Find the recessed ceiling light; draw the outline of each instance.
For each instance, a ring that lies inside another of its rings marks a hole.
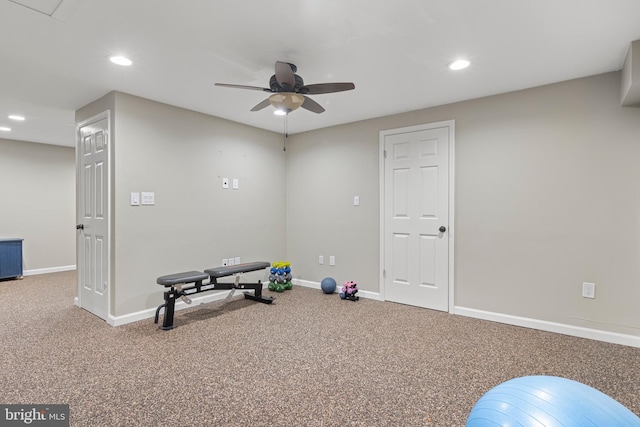
[[[128,66],[132,65],[132,61],[129,59],[123,56],[112,56],[111,58],[110,56],[110,61],[117,65]]]
[[[8,118],[12,120],[20,121],[24,121],[25,119],[25,117],[17,115],[9,115]]]
[[[11,131],[11,128],[2,126],[0,126],[0,131]]]
[[[461,59],[453,62],[448,65],[449,69],[452,70],[456,70],[454,71],[461,70],[467,68],[470,64],[469,60]]]

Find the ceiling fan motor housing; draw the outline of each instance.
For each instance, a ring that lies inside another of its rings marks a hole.
[[[286,83],[283,87],[283,85],[279,84],[276,78],[276,75],[272,75],[269,82],[270,88],[272,92],[294,92],[299,93],[301,88],[304,86],[304,82],[302,78],[298,75],[294,73],[295,84],[293,88],[289,87]]]

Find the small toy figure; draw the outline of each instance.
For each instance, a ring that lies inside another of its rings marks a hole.
[[[353,281],[347,281],[349,282],[345,282],[342,288],[342,292],[339,293],[341,299],[348,299],[352,301],[357,301],[359,298],[356,294],[358,291],[357,283]]]

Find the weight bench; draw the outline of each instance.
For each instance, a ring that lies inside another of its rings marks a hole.
[[[256,283],[239,283],[241,273],[262,270],[271,266],[269,262],[251,262],[229,266],[217,267],[208,269],[203,272],[192,271],[161,276],[156,280],[158,284],[170,289],[164,292],[165,303],[160,305],[156,310],[154,323],[158,324],[160,309],[165,308],[163,323],[160,329],[169,330],[174,328],[173,322],[176,298],[180,298],[189,305],[192,301],[189,296],[198,293],[215,290],[229,290],[242,289],[253,290],[255,293],[244,292],[245,298],[268,304],[272,303],[274,297],[262,297],[262,284],[260,280]],[[236,275],[235,283],[217,283],[218,278]],[[202,282],[209,278],[208,284]]]

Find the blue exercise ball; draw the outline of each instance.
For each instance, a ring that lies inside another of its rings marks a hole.
[[[526,376],[507,381],[493,388],[480,398],[472,410],[466,422],[466,427],[517,426],[572,427],[591,426],[640,426],[640,418],[617,401],[596,389],[572,380],[551,376]]]
[[[336,282],[333,278],[329,277],[327,277],[321,280],[321,288],[323,292],[327,294],[331,294],[335,292],[337,286]]]

